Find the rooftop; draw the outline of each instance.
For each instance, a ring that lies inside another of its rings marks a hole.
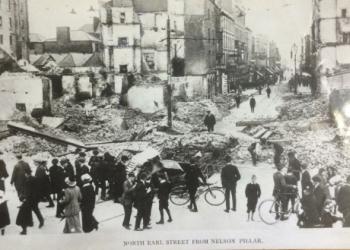
[[[86,32],[81,30],[74,30],[70,31],[70,37],[71,41],[87,41],[96,42],[100,42],[100,40],[93,36],[92,36]],[[44,41],[49,42],[53,42],[57,41],[57,38],[51,38]]]

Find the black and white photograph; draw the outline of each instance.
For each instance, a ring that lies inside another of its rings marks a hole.
[[[48,248],[52,250],[85,249],[175,249],[201,250],[232,249],[350,249],[350,56],[350,0],[0,0],[0,250]]]

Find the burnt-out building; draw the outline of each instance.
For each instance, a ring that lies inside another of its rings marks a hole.
[[[215,1],[209,0],[193,0],[191,1],[185,1],[185,75],[190,76],[202,77],[207,83],[208,96],[212,96],[220,92],[220,81],[218,80],[217,67],[219,59],[219,47],[221,39],[222,39],[220,31],[220,8],[216,5]]]

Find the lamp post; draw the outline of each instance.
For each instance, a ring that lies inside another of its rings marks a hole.
[[[294,54],[294,82],[295,84],[294,89],[294,93],[297,94],[297,90],[298,86],[297,77],[296,59],[297,57],[298,47],[295,42],[292,46],[291,52],[292,58]]]

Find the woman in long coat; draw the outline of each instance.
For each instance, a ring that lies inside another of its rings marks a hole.
[[[82,196],[79,187],[76,186],[76,182],[71,178],[67,178],[66,183],[68,187],[64,190],[64,196],[60,203],[64,205],[64,215],[66,219],[65,226],[63,232],[64,233],[81,233],[80,210],[79,202],[82,200]]]
[[[85,173],[82,177],[82,181],[83,185],[81,190],[82,196],[81,208],[82,212],[82,222],[83,232],[88,233],[94,230],[94,229],[98,230],[98,223],[93,215],[93,213],[95,206],[95,195],[94,188],[91,184],[92,179],[90,175],[86,174]]]
[[[0,160],[0,225],[1,235],[4,235],[5,233],[5,227],[9,225],[10,223],[10,219],[7,204],[7,202],[4,196],[5,196],[5,179],[9,176],[7,171],[5,162],[1,159]],[[2,153],[0,150],[0,155],[2,155]]]
[[[33,226],[33,222],[32,211],[33,203],[36,202],[36,185],[33,178],[31,177],[31,173],[30,169],[26,169],[25,172],[24,191],[19,197],[22,204],[19,209],[19,211],[16,220],[16,225],[21,226],[22,230],[21,235],[26,235],[27,233],[27,227],[31,227]]]

